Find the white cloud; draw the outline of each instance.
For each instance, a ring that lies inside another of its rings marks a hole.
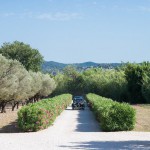
[[[15,16],[15,13],[11,12],[6,12],[8,13],[2,13],[1,12],[0,17],[10,17]]]
[[[19,14],[18,13],[19,18],[23,19],[24,18],[34,18],[34,16],[35,16],[33,12],[24,12]]]
[[[20,19],[28,18],[37,19],[47,20],[54,21],[66,21],[76,19],[80,19],[83,17],[78,13],[67,13],[59,12],[53,13],[49,12],[45,13],[41,13],[35,12],[37,13],[33,12],[27,11],[26,12],[18,13],[2,13],[1,12],[0,17],[6,18],[7,17],[16,17]]]
[[[150,7],[146,6],[136,6],[134,7],[125,7],[123,10],[130,12],[137,12],[140,13],[138,12],[146,13],[150,13]]]
[[[10,12],[12,13],[8,12],[4,12],[6,13],[0,13],[0,17],[6,18],[11,17],[13,17],[22,18],[20,19],[25,18],[30,18],[34,17],[34,14],[32,12],[28,12],[16,13]]]
[[[44,19],[54,21],[65,21],[74,19],[78,19],[81,18],[81,15],[77,13],[66,13],[58,12],[56,13],[42,13],[36,16],[38,17],[35,18],[40,19]]]

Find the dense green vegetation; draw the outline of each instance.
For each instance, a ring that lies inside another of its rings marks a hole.
[[[47,74],[43,74],[40,72],[27,71],[24,67],[19,61],[10,59],[6,59],[5,57],[0,54],[0,65],[1,63],[0,70],[0,109],[2,113],[5,112],[5,107],[8,103],[8,102],[12,104],[12,110],[14,110],[14,107],[19,105],[19,103],[26,104],[24,103],[35,102],[37,101],[41,98],[50,95],[55,88],[56,87],[54,79],[53,79]]]
[[[54,75],[54,79],[56,82],[57,87],[53,93],[53,95],[57,95],[68,92],[69,93],[70,93],[74,95],[79,94],[83,94],[84,92],[84,84],[82,74],[77,71],[76,71],[74,67],[70,66],[66,67],[63,71],[63,73],[60,73],[55,76]]]
[[[141,64],[130,64],[126,65],[125,72],[125,77],[127,81],[128,84],[127,84],[129,96],[129,101],[132,103],[145,103],[150,101],[150,97],[148,95],[150,94],[149,92],[150,88],[148,82],[149,84],[150,72],[150,64],[149,62],[145,62]]]
[[[135,112],[133,108],[132,109],[128,103],[117,103],[120,102],[127,102],[132,104],[143,103],[150,103],[150,62],[144,62],[140,64],[132,64],[128,63],[123,65],[113,64],[113,67],[108,64],[97,64],[92,62],[88,62],[79,64],[72,64],[70,67],[65,64],[57,64],[58,68],[56,67],[56,72],[51,74],[44,74],[40,72],[43,58],[37,49],[32,49],[29,45],[16,41],[12,43],[4,43],[0,50],[0,109],[2,113],[5,112],[5,107],[8,103],[12,105],[12,110],[22,102],[22,105],[26,104],[18,113],[18,126],[24,131],[36,131],[47,128],[64,109],[71,103],[72,95],[87,95],[87,99],[98,120],[101,124],[102,129],[105,131],[118,131],[131,130],[134,128],[135,120]],[[39,101],[39,100],[49,96],[56,97]],[[55,67],[55,62],[53,62],[52,67]],[[61,71],[57,70],[61,67]],[[87,94],[89,93],[96,93],[94,94]],[[65,93],[71,93],[69,94],[63,94]],[[65,95],[57,96],[61,94]],[[33,104],[34,102],[38,103]]]
[[[94,115],[95,113],[97,119],[100,123],[101,127],[103,131],[126,131],[131,130],[134,128],[135,122],[135,111],[129,104],[125,103],[120,103],[116,102],[111,99],[106,98],[99,96],[95,94],[89,94],[85,97],[87,97],[87,101],[89,102],[90,108],[94,111]]]
[[[62,93],[68,92],[74,95],[79,94],[85,94],[91,92],[96,93],[103,96],[108,97],[119,100],[126,100],[127,87],[127,83],[125,79],[125,75],[123,71],[111,70],[106,70],[99,68],[97,68],[89,69],[85,71],[80,73],[75,70],[76,69],[72,67],[68,67],[66,68],[65,68],[63,73],[60,73],[55,76],[54,77],[55,80],[57,85],[58,85],[53,94],[56,95]]]
[[[141,64],[132,64],[128,63],[121,67],[116,69],[111,69],[93,68],[85,70],[86,71],[79,72],[74,68],[71,66],[66,67],[63,71],[63,73],[59,73],[55,76],[53,77],[55,80],[57,85],[58,85],[53,94],[56,95],[68,92],[74,95],[79,94],[84,94],[92,92],[93,93],[121,102],[138,103],[149,103],[150,101],[150,70],[150,64],[149,62],[145,62]]]
[[[37,49],[34,49],[29,46],[31,45],[25,44],[22,42],[16,41],[12,43],[5,43],[1,46],[0,50],[0,54],[2,54],[4,56],[8,59],[18,60],[28,71],[31,70],[36,72],[41,70],[41,65],[43,62],[43,57],[39,52]]]
[[[51,125],[57,116],[71,103],[72,99],[72,95],[68,94],[64,94],[53,98],[43,100],[34,104],[30,104],[21,108],[18,113],[18,124],[21,130],[22,129],[24,131],[36,131],[44,129]]]
[[[149,73],[144,75],[143,84],[142,89],[142,93],[146,101],[146,102],[150,104],[150,71]]]
[[[150,79],[150,63],[146,62],[139,64],[132,64],[128,63],[114,69],[109,69],[113,66],[118,66],[121,64],[115,64],[115,63],[111,66],[108,64],[103,64],[107,69],[100,68],[101,64],[97,64],[92,62],[88,62],[79,64],[72,64],[71,66],[67,66],[67,64],[56,63],[54,62],[45,64],[46,68],[50,63],[52,68],[60,69],[60,66],[63,71],[56,74],[52,74],[49,76],[53,77],[57,84],[57,87],[53,94],[53,95],[57,95],[68,92],[74,95],[79,94],[85,94],[90,92],[98,94],[105,97],[111,98],[118,101],[122,102],[137,103],[150,103],[150,85],[149,87]],[[0,51],[2,54],[8,58],[10,58],[14,61],[18,60],[26,69],[31,74],[36,74],[28,70],[36,71],[40,70],[41,65],[43,58],[39,52],[35,49],[31,48],[30,45],[25,44],[21,42],[16,41],[12,43],[5,43],[1,46]],[[5,67],[3,65],[4,61],[1,57],[1,72],[9,73],[9,66]],[[85,68],[87,67],[92,66],[90,65],[97,66],[96,68]],[[85,67],[79,71],[79,67]],[[26,71],[23,72],[24,76]],[[37,87],[41,87],[38,84]],[[29,82],[29,81],[25,83],[27,84]],[[37,84],[36,82],[35,80],[35,84]],[[14,63],[9,63],[12,64]],[[33,76],[35,75],[30,75]]]

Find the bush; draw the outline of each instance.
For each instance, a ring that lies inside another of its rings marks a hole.
[[[18,125],[20,129],[27,132],[28,131],[36,131],[44,129],[51,125],[57,116],[71,103],[72,97],[70,94],[62,94],[64,95],[57,96],[53,98],[43,100],[39,102],[32,104],[30,104],[21,108],[18,113]]]
[[[88,94],[87,95],[87,101],[89,102],[90,106],[90,107],[94,112],[98,121],[100,122],[102,130],[107,131],[124,131],[131,130],[134,128],[135,122],[135,111],[129,104],[125,103],[120,103],[116,102],[111,99],[106,98],[99,96],[95,94],[90,94],[92,93]]]

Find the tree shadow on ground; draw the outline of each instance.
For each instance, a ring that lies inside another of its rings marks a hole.
[[[17,120],[14,121],[5,126],[1,128],[0,129],[0,133],[20,133],[21,131],[18,126],[17,124]]]
[[[73,146],[67,145],[69,146],[65,145],[62,145],[59,147],[63,148],[76,149],[93,150],[121,150],[119,149],[124,150],[150,150],[150,141],[91,141],[89,142],[75,142],[69,143]]]
[[[85,110],[77,110],[79,111],[78,115],[77,120],[78,123],[76,127],[75,132],[99,132],[101,131],[99,123],[96,121],[94,114],[90,111],[88,107],[85,107]]]

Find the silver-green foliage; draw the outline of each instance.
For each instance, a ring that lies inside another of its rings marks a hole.
[[[52,93],[52,92],[55,88],[55,83],[54,81],[49,75],[43,74],[39,72],[36,73],[31,71],[28,72],[23,66],[21,63],[15,60],[7,59],[3,56],[0,54],[0,98],[0,103],[4,102],[13,101],[20,101],[34,97],[36,95],[43,96],[47,96]]]

